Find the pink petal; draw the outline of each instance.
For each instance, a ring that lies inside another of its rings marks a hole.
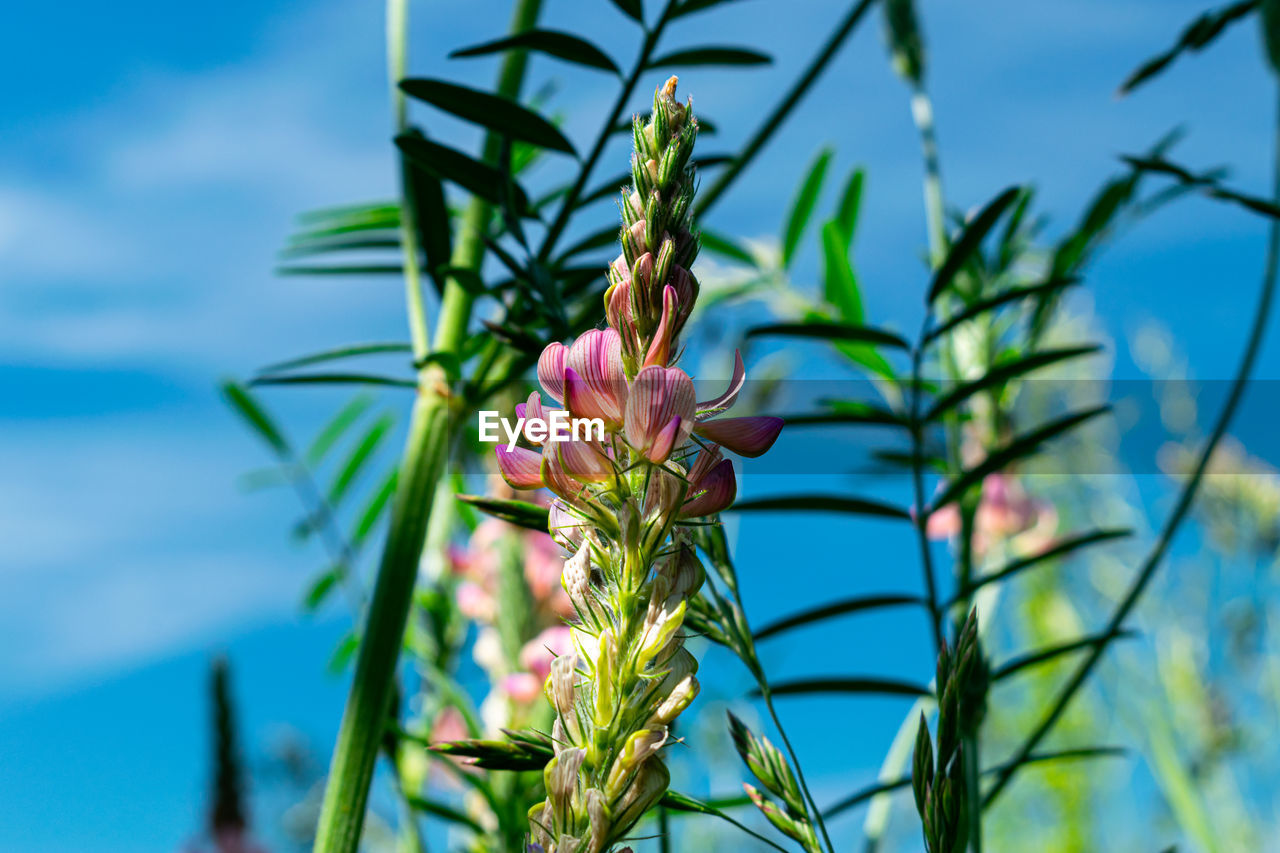
[[[527,705],[532,703],[541,695],[543,682],[538,679],[536,675],[526,672],[517,672],[504,677],[502,684],[504,690],[511,699],[518,704]]]
[[[537,369],[539,381],[545,391],[558,402],[564,402],[564,372],[568,350],[564,345],[558,342],[554,342],[545,347],[539,358]]]
[[[510,451],[503,445],[499,445],[496,449],[497,460],[500,471],[505,480],[515,489],[531,489],[540,488],[543,484],[540,474],[541,454],[528,448],[518,447]]]
[[[695,486],[680,512],[680,518],[693,518],[709,516],[728,508],[733,502],[736,496],[736,480],[731,460],[725,459],[715,466],[705,478]]]
[[[673,442],[674,448],[683,445],[692,430],[696,401],[692,380],[681,369],[652,366],[642,369],[637,375],[630,389],[626,407],[625,430],[628,442],[636,449],[646,452],[656,442],[659,433],[678,416],[682,421]]]
[[[659,464],[664,463],[670,455],[675,446],[675,442],[680,433],[683,422],[683,419],[678,416],[672,419],[657,435],[652,445],[645,455],[650,461]]]
[[[613,478],[615,473],[611,462],[597,442],[571,438],[555,442],[555,448],[564,471],[575,479],[585,483],[596,483],[605,482]]]
[[[742,456],[755,457],[762,455],[772,446],[784,425],[784,421],[780,418],[764,416],[725,418],[702,422],[695,428],[698,434],[713,441]]]
[[[565,363],[565,376],[574,373],[583,382],[589,395],[581,393],[584,389],[580,388],[575,396],[579,404],[587,408],[581,411],[569,404],[569,408],[574,417],[599,417],[611,423],[620,423],[626,391],[626,382],[622,356],[622,344],[620,334],[614,329],[597,330],[593,329],[583,334],[569,349]],[[566,387],[566,402],[573,393]]]
[[[745,381],[745,368],[739,351],[735,350],[735,364],[731,381],[726,392],[718,397],[708,401],[698,403],[697,409],[698,419],[703,420],[710,418],[727,410],[733,405]]]
[[[584,485],[567,474],[556,453],[547,453],[542,456],[541,478],[546,487],[559,497],[571,503],[578,503],[584,492]]]
[[[663,290],[663,304],[661,318],[645,357],[644,366],[666,366],[670,358],[671,347],[674,337],[678,299],[674,288],[668,285]]]

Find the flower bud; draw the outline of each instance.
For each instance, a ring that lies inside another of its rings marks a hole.
[[[669,772],[661,760],[645,762],[622,794],[614,800],[614,822],[616,826],[629,827],[639,820],[642,815],[661,798],[670,781]]]
[[[607,844],[609,831],[611,826],[603,792],[597,788],[589,788],[584,795],[584,803],[589,822],[589,829],[587,853],[603,853]]]
[[[605,789],[617,796],[624,788],[631,773],[641,766],[665,744],[669,732],[664,724],[648,728],[643,728],[631,733],[610,770]]]
[[[551,665],[551,672],[548,679],[549,695],[558,713],[564,717],[569,717],[572,713],[572,709],[577,673],[577,656],[573,654],[563,654],[555,659]]]
[[[585,756],[585,750],[578,748],[571,748],[561,752],[550,760],[544,770],[544,780],[549,797],[562,803],[567,803],[576,785],[577,775]]]
[[[668,726],[684,711],[698,694],[700,689],[699,683],[694,675],[690,674],[685,676],[673,687],[654,712],[649,722]]]

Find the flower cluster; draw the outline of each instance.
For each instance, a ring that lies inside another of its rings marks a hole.
[[[783,424],[777,417],[720,417],[733,405],[746,377],[739,355],[728,390],[713,400],[698,402],[692,379],[677,366],[679,339],[698,295],[698,282],[689,269],[700,245],[690,226],[695,174],[690,159],[698,127],[690,106],[675,101],[675,77],[657,90],[650,120],[634,119],[633,188],[622,196],[621,255],[611,264],[605,302],[607,328],[588,331],[569,346],[552,342],[538,361],[541,390],[574,418],[598,418],[607,426],[604,440],[571,439],[542,442],[496,451],[502,475],[516,489],[548,488],[554,495],[549,514],[551,534],[570,554],[560,581],[577,616],[572,628],[573,650],[554,659],[544,688],[556,712],[552,735],[555,754],[544,770],[547,798],[530,811],[535,845],[550,853],[597,853],[610,849],[664,793],[670,777],[659,753],[668,740],[670,725],[698,694],[697,661],[684,647],[680,630],[688,601],[700,588],[705,574],[681,524],[725,510],[737,494],[734,469],[721,450],[756,457],[771,447]],[[516,411],[521,418],[547,418],[552,406],[536,391]]]

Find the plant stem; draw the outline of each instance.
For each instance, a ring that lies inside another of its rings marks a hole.
[[[578,201],[622,114],[664,31],[677,4],[676,0],[668,0],[658,20],[651,29],[646,29],[645,39],[630,73],[625,79],[609,115],[602,127],[587,157],[583,162],[577,178],[566,195],[542,242],[538,257],[543,261],[549,259],[571,218]]]
[[[409,166],[402,154],[398,156],[401,174],[400,235],[404,267],[406,303],[414,361],[419,363],[431,350],[421,283],[420,254],[416,216],[413,205],[409,203]],[[399,87],[399,82],[406,76],[408,36],[408,0],[387,0],[386,31],[388,77],[392,106],[394,127],[397,134],[407,129],[408,121],[406,97]]]
[[[835,29],[821,50],[783,99],[765,119],[740,153],[729,163],[710,188],[700,191],[699,200],[695,208],[695,218],[704,215],[755,157],[795,107],[824,70],[853,31],[864,14],[877,0],[859,0]]]
[[[925,174],[923,186],[927,233],[931,264],[935,268],[940,265],[946,253],[946,235],[945,212],[936,130],[931,101],[923,85],[914,86],[911,99],[911,112],[920,137]]]
[[[1105,634],[1115,635],[1133,610],[1153,577],[1183,520],[1189,512],[1214,451],[1226,432],[1242,399],[1262,344],[1273,304],[1280,256],[1280,220],[1273,218],[1270,225],[1263,280],[1249,338],[1228,397],[1201,452],[1194,471],[1184,487],[1153,548],[1142,565],[1137,576],[1109,621]],[[1102,657],[1108,644],[1100,643],[1093,647],[1064,686],[1047,714],[1000,773],[983,800],[983,808],[989,808],[1039,744],[1050,732]],[[1280,89],[1277,93],[1277,119],[1274,141],[1274,172],[1273,199],[1280,203]]]
[[[454,399],[442,370],[432,362],[420,368],[418,394],[413,411],[388,533],[368,612],[354,677],[335,747],[314,847],[317,853],[354,853],[358,847],[372,776],[383,734],[414,586],[436,488],[445,469],[450,447],[448,425]],[[473,299],[455,279],[447,280],[437,325],[436,346],[439,352],[455,352],[465,336]],[[474,197],[466,211],[451,263],[458,267],[477,270],[484,256],[483,232],[492,216],[490,205]],[[528,56],[522,51],[513,51],[503,60],[497,93],[507,97],[518,96]],[[511,28],[516,33],[534,25],[542,0],[517,0]],[[493,133],[487,135],[484,147],[486,160],[495,158],[502,141]],[[404,36],[404,18],[397,24],[389,23],[388,30]],[[409,306],[412,319],[414,297],[410,293]],[[393,6],[394,15],[405,14]]]
[[[803,772],[801,764],[775,708],[770,686],[759,662],[755,660],[754,669],[761,694],[771,718],[781,738],[796,773],[797,780],[808,803],[828,850],[835,853],[835,849],[830,837],[821,811],[811,793]]]
[[[910,427],[912,446],[912,469],[915,509],[914,526],[916,530],[926,590],[926,601],[929,612],[935,659],[943,647],[942,617],[930,545],[928,539],[923,466],[923,426],[920,421],[921,381],[921,366],[923,355],[923,343],[914,348],[912,358]],[[926,308],[925,326],[920,334],[923,341],[929,318]]]

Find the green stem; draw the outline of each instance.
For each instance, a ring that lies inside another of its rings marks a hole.
[[[1249,338],[1229,394],[1194,470],[1164,526],[1157,542],[1145,560],[1127,593],[1113,614],[1104,633],[1115,635],[1136,606],[1164,557],[1176,532],[1191,508],[1214,451],[1226,432],[1242,399],[1263,341],[1274,298],[1280,254],[1280,220],[1272,218],[1270,226],[1263,281]],[[1093,647],[1064,686],[1050,710],[998,776],[983,800],[983,808],[990,807],[1042,740],[1048,735],[1100,660],[1109,644],[1100,643]],[[1278,92],[1275,138],[1273,199],[1280,203],[1280,92]]]
[[[818,78],[853,31],[864,14],[877,0],[860,0],[835,29],[831,36],[798,80],[774,109],[764,120],[740,153],[729,163],[710,188],[700,191],[699,200],[695,208],[695,218],[704,215],[755,157],[772,136],[782,125],[788,116]]]
[[[911,100],[912,116],[920,137],[924,167],[924,197],[927,233],[931,264],[935,268],[940,265],[946,254],[946,234],[945,211],[938,146],[932,103],[922,83],[913,88]]]
[[[404,265],[406,303],[414,360],[419,363],[431,350],[421,283],[420,254],[416,216],[409,198],[410,164],[400,155],[401,189],[400,220],[399,230]],[[399,82],[406,76],[408,31],[408,0],[387,0],[386,29],[388,76],[395,131],[399,133],[407,129],[408,121],[406,97],[399,87]]]
[[[335,747],[314,847],[316,853],[354,853],[358,848],[372,776],[383,735],[414,586],[437,483],[444,473],[450,449],[448,425],[454,399],[443,372],[433,363],[419,370],[419,385],[401,465],[402,476],[393,503],[390,525],[367,616],[355,673]],[[436,350],[454,353],[463,341],[470,318],[472,297],[452,278],[446,284],[437,326]],[[491,206],[473,197],[464,216],[461,235],[451,260],[453,266],[478,270],[484,254],[482,235],[491,217]],[[513,51],[506,56],[499,75],[498,94],[514,98],[519,94],[527,59],[525,52]],[[542,0],[517,0],[511,30],[521,32],[534,26]],[[501,139],[489,133],[484,144],[485,157],[492,161],[500,150]],[[388,25],[389,32],[404,33],[403,21]],[[409,305],[412,318],[414,296],[410,293]]]
[[[914,348],[912,359],[910,425],[912,449],[912,474],[916,512],[914,522],[926,589],[926,601],[929,613],[935,659],[941,651],[943,644],[942,616],[930,544],[928,539],[923,462],[923,426],[920,421],[921,385],[921,366],[923,355],[923,343]],[[921,335],[922,340],[928,321],[928,314],[926,310],[926,326]]]
[[[771,718],[782,740],[796,773],[797,780],[808,803],[828,850],[835,853],[835,848],[828,833],[822,813],[811,793],[803,772],[801,764],[775,708],[770,686],[760,664],[756,660],[754,668],[761,694]]]

